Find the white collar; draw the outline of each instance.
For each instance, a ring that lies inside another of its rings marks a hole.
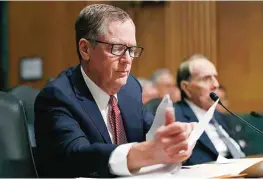
[[[198,106],[192,102],[186,99],[184,99],[185,101],[193,111],[196,116],[199,122],[201,119],[202,119],[206,112],[206,111]]]
[[[104,110],[107,106],[109,102],[110,96],[93,82],[86,74],[81,65],[81,72],[85,82],[97,104],[100,110],[100,111]],[[117,94],[114,94],[114,95],[118,101]]]

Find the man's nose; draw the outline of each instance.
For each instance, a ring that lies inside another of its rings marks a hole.
[[[218,88],[219,87],[219,83],[216,77],[214,75],[212,78],[212,83],[214,88]]]
[[[129,52],[128,48],[122,56],[121,55],[120,62],[123,63],[131,63],[133,59],[130,55]]]

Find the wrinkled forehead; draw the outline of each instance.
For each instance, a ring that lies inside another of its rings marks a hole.
[[[205,59],[197,59],[199,60],[194,60],[189,64],[190,72],[192,76],[197,76],[201,77],[206,76],[213,76],[217,75],[217,72],[215,67],[209,60]]]
[[[104,33],[102,36],[103,40],[105,40],[111,43],[120,44],[124,44],[128,46],[131,46],[136,45],[135,26],[132,20],[128,19],[124,21],[115,21],[106,23],[106,24],[104,28]]]

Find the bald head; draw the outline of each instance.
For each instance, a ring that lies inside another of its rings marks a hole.
[[[189,69],[191,76],[198,76],[213,75],[217,75],[217,72],[213,63],[206,58],[204,57],[196,57],[198,58],[194,58],[189,61]]]
[[[194,55],[181,64],[180,67],[178,71],[177,82],[182,94],[182,98],[186,98],[191,101],[198,106],[206,110],[207,109],[211,106],[212,102],[212,101],[209,96],[210,92],[215,91],[218,87],[219,85],[217,79],[217,72],[215,66],[205,57],[201,55]]]

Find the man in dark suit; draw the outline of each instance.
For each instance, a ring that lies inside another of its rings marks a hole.
[[[35,130],[37,149],[37,168],[41,177],[110,177],[118,175],[131,175],[142,167],[157,164],[172,164],[184,161],[191,155],[193,146],[189,146],[187,140],[193,128],[194,124],[174,122],[173,110],[166,109],[165,125],[157,130],[153,140],[145,142],[145,135],[152,123],[154,117],[149,113],[145,112],[142,107],[142,89],[135,77],[130,74],[132,61],[141,55],[143,48],[136,45],[135,26],[128,14],[119,8],[108,5],[96,4],[85,7],[80,13],[75,25],[77,50],[81,65],[67,69],[45,87],[38,95],[35,104]]]
[[[182,96],[182,100],[174,104],[176,119],[183,122],[196,122],[201,121],[206,111],[210,108],[213,103],[209,96],[210,92],[215,91],[219,86],[217,78],[217,72],[213,64],[205,57],[201,55],[194,55],[188,59],[181,64],[177,74],[177,84],[181,91]],[[190,158],[185,162],[185,165],[189,165],[198,164],[206,162],[217,161],[215,160],[225,157],[227,158],[232,157],[240,158],[238,157],[244,157],[244,153],[240,149],[237,143],[231,138],[227,132],[228,131],[226,117],[222,114],[216,111],[215,112],[213,118],[210,123],[208,127],[197,142],[197,143]]]

